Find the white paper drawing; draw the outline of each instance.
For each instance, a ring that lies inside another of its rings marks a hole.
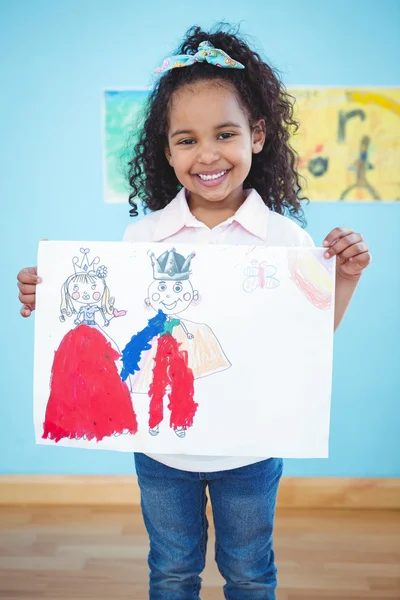
[[[334,260],[323,259],[324,249],[203,245],[195,248],[185,245],[77,242],[45,242],[40,244],[38,268],[44,282],[38,288],[35,340],[35,384],[34,417],[37,442],[92,449],[162,453],[243,456],[322,457],[328,454],[334,310]]]

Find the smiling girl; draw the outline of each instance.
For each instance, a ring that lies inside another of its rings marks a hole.
[[[314,246],[311,237],[289,217],[304,221],[301,205],[301,188],[296,168],[296,157],[290,145],[290,137],[297,125],[293,117],[292,101],[271,67],[236,34],[220,29],[209,34],[196,27],[189,31],[174,56],[166,59],[159,70],[160,76],[149,99],[145,121],[130,163],[131,215],[137,215],[136,197],[152,212],[128,227],[123,240],[131,242],[161,242],[170,246],[180,242],[196,245],[210,243],[279,246]],[[206,487],[211,498],[216,535],[216,561],[225,581],[225,597],[230,600],[274,600],[277,582],[272,538],[277,491],[282,472],[282,461],[279,457],[207,456],[207,443],[204,439],[204,456],[134,454],[144,519],[150,538],[150,600],[198,600],[205,561],[207,541]],[[361,235],[349,229],[336,226],[325,238],[326,258],[336,256],[335,329],[340,324],[362,275],[370,260],[369,250]],[[28,316],[34,307],[37,272],[27,269],[19,273],[23,316]],[[266,391],[260,389],[260,401],[266,401]]]

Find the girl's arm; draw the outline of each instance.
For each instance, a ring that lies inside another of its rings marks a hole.
[[[340,228],[336,228],[328,234],[323,243],[327,248],[325,255],[326,258],[330,258],[336,255],[336,275],[334,328],[335,332],[341,322],[348,307],[361,277],[363,270],[368,266],[371,261],[371,256],[368,246],[364,241],[362,235],[354,232],[350,229]]]

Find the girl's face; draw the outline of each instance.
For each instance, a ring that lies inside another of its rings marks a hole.
[[[183,312],[192,302],[198,298],[198,292],[194,291],[192,286],[189,280],[179,281],[173,281],[155,280],[150,286],[148,291],[149,297],[145,300],[146,304],[150,306],[157,312],[161,309],[166,315],[173,315]]]
[[[226,205],[241,203],[243,199],[243,183],[251,168],[252,154],[261,152],[265,139],[265,122],[260,120],[252,130],[247,114],[239,103],[233,87],[223,82],[199,82],[190,86],[186,86],[175,93],[171,100],[169,120],[167,158],[181,184],[191,192],[191,202],[198,200],[215,203],[222,202]]]
[[[104,294],[105,288],[105,284],[102,279],[95,277],[92,282],[88,280],[84,281],[80,281],[72,279],[68,285],[68,292],[71,298],[75,301],[84,304],[96,303],[100,301]]]

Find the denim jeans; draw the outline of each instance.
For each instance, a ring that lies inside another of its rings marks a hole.
[[[225,579],[224,591],[226,600],[275,600],[275,591],[277,583],[272,538],[277,491],[282,472],[282,459],[269,459],[247,466],[225,471],[206,473],[190,472],[171,468],[140,453],[136,453],[135,458],[144,520],[150,539],[149,563],[150,571],[150,600],[200,600],[201,576],[205,564],[208,524],[206,514],[206,486],[208,486],[212,506],[216,537],[215,556],[220,573]]]

